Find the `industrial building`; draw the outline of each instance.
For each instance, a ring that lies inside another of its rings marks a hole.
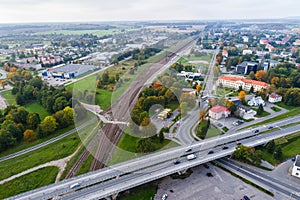
[[[68,79],[76,77],[81,75],[85,73],[90,71],[94,71],[100,67],[92,65],[73,64],[68,64],[66,65],[60,65],[56,67],[52,68],[49,68],[41,74],[44,76],[51,76],[55,78],[64,78]]]

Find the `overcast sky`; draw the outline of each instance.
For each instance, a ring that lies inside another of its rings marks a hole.
[[[294,16],[299,16],[300,0],[0,0],[0,23],[21,22],[55,22],[98,21],[151,20],[190,20],[223,19],[237,19],[278,18]]]

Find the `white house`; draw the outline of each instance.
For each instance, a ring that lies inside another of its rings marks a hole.
[[[300,156],[298,155],[297,154],[296,159],[293,165],[292,172],[292,176],[294,176],[300,178]]]
[[[261,103],[264,107],[265,106],[265,102],[260,96],[258,97],[254,97],[250,100],[248,101],[248,105],[251,106],[255,106],[256,107],[260,105]]]
[[[230,116],[230,110],[228,108],[218,105],[217,105],[213,107],[209,110],[209,116],[213,119],[218,120],[222,118],[225,118]]]
[[[282,96],[274,93],[273,92],[270,96],[269,94],[269,99],[267,100],[271,103],[275,103],[283,101],[282,100]]]
[[[243,50],[242,54],[244,55],[251,54],[254,52],[252,50],[248,50],[246,49],[244,50]]]

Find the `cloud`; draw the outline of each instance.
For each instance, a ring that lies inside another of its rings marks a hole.
[[[300,7],[300,1],[288,0],[225,0],[164,0],[100,0],[49,0],[45,1],[35,0],[0,0],[0,23],[15,22],[72,21],[89,21],[130,20],[180,20],[223,19],[267,18],[295,16],[300,12],[296,9]]]

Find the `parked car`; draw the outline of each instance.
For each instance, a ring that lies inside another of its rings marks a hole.
[[[168,196],[167,194],[163,194],[162,199],[162,200],[166,200]]]
[[[244,195],[243,198],[245,200],[250,200],[250,198],[248,196]]]

